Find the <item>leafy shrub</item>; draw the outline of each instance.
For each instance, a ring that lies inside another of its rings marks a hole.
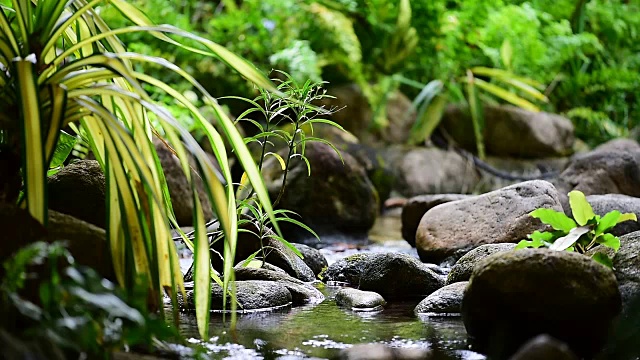
[[[636,215],[632,213],[623,214],[616,210],[610,212],[603,216],[596,215],[582,192],[578,191],[573,191],[568,194],[574,220],[562,213],[552,209],[542,208],[532,211],[529,216],[539,219],[545,224],[549,225],[554,230],[545,232],[536,231],[528,236],[530,240],[521,240],[515,249],[530,247],[534,248],[547,247],[552,250],[559,250],[575,251],[583,254],[599,245],[611,248],[616,253],[620,246],[620,239],[609,232],[613,227],[622,222],[631,220],[637,221]],[[612,259],[602,252],[596,252],[592,257],[597,261],[612,268]]]

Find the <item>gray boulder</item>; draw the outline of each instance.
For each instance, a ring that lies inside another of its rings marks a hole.
[[[609,328],[621,309],[621,300],[615,276],[612,270],[581,254],[543,249],[524,249],[516,251],[497,253],[481,261],[475,268],[464,296],[462,306],[463,320],[473,347],[477,351],[491,354],[494,359],[506,359],[524,343],[534,336],[546,333],[568,344],[579,356],[589,358],[598,352],[605,343]]]
[[[432,208],[438,205],[449,202],[468,198],[472,195],[454,194],[438,194],[434,195],[421,195],[410,198],[403,206],[401,218],[402,224],[402,236],[408,243],[415,247],[415,235],[420,221],[425,213]]]
[[[334,281],[345,282],[361,290],[377,292],[387,299],[396,298],[410,298],[426,296],[444,285],[444,279],[425,264],[410,255],[398,253],[362,253],[347,257],[330,265],[323,275],[323,281],[328,282]]]
[[[422,297],[430,294],[445,285],[443,277],[439,275],[417,259],[409,255],[400,253],[383,253],[374,257],[364,265],[359,284],[359,290],[373,291],[382,295],[385,299]]]
[[[609,194],[622,194],[636,197],[640,197],[640,151],[630,151],[626,152],[612,151],[594,151],[576,156],[564,171],[553,181],[561,196],[561,200],[565,209],[569,209],[567,194],[573,190],[580,190],[586,195]]]
[[[576,356],[566,344],[547,335],[538,335],[523,345],[510,359],[511,360],[579,360]]]
[[[235,277],[237,281],[255,280],[274,281],[279,283],[286,287],[289,291],[291,293],[293,305],[316,304],[322,302],[325,298],[323,294],[317,289],[311,285],[294,278],[283,272],[273,271],[261,268],[239,267],[235,267]]]
[[[487,153],[502,156],[511,156],[525,158],[565,155],[571,153],[574,140],[574,127],[570,120],[559,115],[542,112],[534,112],[511,106],[498,106],[484,105],[483,109],[484,113],[484,128],[483,132],[484,142]],[[448,106],[444,114],[441,124],[448,133],[456,142],[469,151],[476,151],[476,145],[474,132],[468,130],[472,128],[472,122],[468,108],[457,106]]]
[[[96,160],[81,160],[67,166],[47,179],[48,191],[48,205],[50,209],[73,216],[78,219],[82,220],[104,229],[106,227],[105,178],[103,170]]]
[[[336,293],[335,297],[336,305],[358,310],[371,309],[379,309],[387,303],[380,294],[369,291],[364,291],[352,288],[342,288]]]
[[[258,310],[262,309],[266,310],[286,306],[291,304],[292,298],[291,294],[284,285],[274,281],[251,280],[249,281],[236,281],[235,283],[238,306],[238,311],[249,310]],[[227,293],[226,298],[226,309],[223,309],[223,293],[222,288],[218,284],[214,283],[211,290],[211,310],[229,310],[231,307],[231,298]],[[186,300],[181,306],[187,310],[195,310],[195,292],[192,290],[186,292]]]
[[[495,253],[508,251],[512,250],[516,247],[516,243],[499,243],[495,244],[488,244],[482,245],[470,251],[457,260],[448,275],[446,283],[451,284],[463,281],[468,281],[470,278],[475,266],[483,259]]]
[[[297,243],[293,244],[296,248],[303,256],[303,260],[306,265],[311,269],[316,276],[322,272],[329,265],[326,259],[319,250],[303,244]]]
[[[373,225],[377,215],[379,206],[378,195],[365,170],[351,155],[342,151],[342,158],[328,145],[317,142],[306,142],[305,155],[309,162],[311,170],[310,176],[305,162],[299,158],[292,159],[284,193],[278,206],[295,212],[301,217],[301,221],[320,234],[331,234],[337,232],[360,235],[366,234]],[[272,156],[264,162],[263,175],[271,197],[275,200],[278,196],[283,180],[283,172],[278,161]],[[291,241],[309,239],[313,235],[299,227],[281,223],[286,238]],[[280,156],[287,156],[282,151]]]
[[[640,294],[640,259],[638,255],[640,252],[640,230],[620,237],[621,246],[619,250],[613,258],[614,273],[618,282],[620,291],[624,305],[626,306],[636,297]]]
[[[636,141],[632,139],[624,138],[617,138],[604,143],[596,147],[593,151],[605,152],[614,151],[621,152],[636,151],[640,151],[640,144]]]
[[[541,180],[534,180],[521,183],[471,198],[443,204],[433,208],[426,213],[421,220],[416,235],[416,246],[421,260],[425,262],[440,262],[451,256],[458,257],[477,246],[490,243],[497,243],[518,242],[534,231],[547,228],[540,221],[529,216],[530,211],[540,208],[549,208],[559,211],[563,210],[558,198],[557,191],[551,183]]]
[[[412,147],[402,147],[392,147],[381,153],[385,163],[394,175],[395,181],[393,189],[405,197],[411,197],[426,194],[461,193],[470,193],[476,188],[481,178],[473,163],[469,161],[454,151],[446,151],[438,148]]]
[[[446,316],[451,315],[459,315],[461,312],[461,308],[464,292],[468,283],[466,280],[448,285],[432,293],[418,304],[414,310],[415,314],[440,315]]]
[[[189,184],[180,164],[179,160],[174,154],[163,142],[155,137],[153,142],[164,174],[171,199],[173,210],[179,225],[186,226],[193,224],[193,193],[192,188]],[[213,219],[212,206],[206,193],[204,185],[199,175],[192,170],[192,178],[196,185],[196,190],[201,203],[205,220]]]

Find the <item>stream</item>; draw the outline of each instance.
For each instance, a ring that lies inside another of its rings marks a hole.
[[[213,359],[330,359],[337,358],[341,350],[362,343],[382,343],[392,347],[442,350],[443,355],[432,359],[485,359],[485,357],[467,350],[465,327],[460,317],[416,317],[412,312],[418,301],[392,302],[381,311],[373,312],[356,312],[336,306],[333,296],[339,288],[320,283],[316,286],[328,297],[319,305],[280,309],[272,311],[238,314],[235,332],[231,330],[229,324],[230,314],[211,313],[209,341],[199,341],[195,314],[181,314],[180,332],[192,343],[201,345]],[[330,264],[349,255],[361,252],[403,252],[417,256],[416,251],[401,238],[399,212],[381,216],[372,230],[366,243],[343,243],[339,241],[326,241],[331,245],[321,249]],[[188,266],[189,261],[185,259],[181,265]]]

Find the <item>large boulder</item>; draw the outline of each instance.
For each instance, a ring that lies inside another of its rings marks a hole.
[[[516,242],[520,241],[535,230],[542,230],[547,227],[537,219],[532,218],[529,213],[539,208],[549,208],[559,211],[563,210],[558,198],[557,191],[551,183],[541,180],[535,180],[517,184],[467,199],[447,203],[434,207],[424,215],[418,227],[416,235],[416,246],[421,260],[425,262],[440,262],[451,256],[458,257],[481,244]]]
[[[472,162],[453,151],[448,151],[433,147],[413,147],[399,146],[387,149],[381,154],[387,167],[393,172],[395,178],[394,190],[406,197],[411,197],[426,194],[461,193],[470,193],[474,191],[481,179],[480,175]]]
[[[415,247],[415,237],[418,226],[423,216],[427,211],[436,206],[445,203],[453,201],[465,199],[472,195],[456,194],[437,194],[435,195],[421,195],[410,198],[402,207],[401,221],[402,225],[401,229],[403,238],[410,244]]]
[[[104,172],[99,164],[96,160],[81,160],[67,166],[47,179],[48,185],[48,205],[50,209],[70,215],[104,229],[106,225],[105,183],[106,184]]]
[[[636,141],[632,139],[624,138],[617,138],[606,142],[596,147],[593,151],[606,152],[614,151],[621,152],[636,151],[640,151],[640,144]]]
[[[594,151],[576,156],[564,171],[553,181],[562,197],[563,206],[568,209],[568,201],[567,194],[573,190],[579,190],[586,195],[607,194],[622,194],[636,197],[640,197],[640,151],[630,151],[625,152],[615,151]]]
[[[412,256],[400,253],[367,253],[352,255],[330,265],[323,275],[323,281],[327,282],[334,281],[346,282],[351,285],[365,291],[372,291],[380,294],[386,299],[411,298],[427,296],[444,285],[444,278]]]
[[[495,244],[488,244],[482,245],[470,251],[457,260],[448,275],[446,283],[451,284],[463,281],[468,281],[470,278],[475,266],[482,260],[493,254],[512,250],[516,247],[516,243],[497,243]]]
[[[462,306],[463,319],[473,348],[490,356],[494,359],[506,359],[530,338],[540,334],[548,334],[566,343],[580,356],[589,358],[598,352],[605,343],[610,325],[621,309],[621,300],[615,276],[612,270],[583,255],[576,253],[543,249],[525,249],[495,254],[483,260],[475,268],[464,296]]]
[[[419,303],[413,311],[417,314],[425,314],[431,316],[444,316],[459,315],[461,312],[461,306],[464,293],[467,286],[468,282],[464,281],[448,285],[432,293]]]
[[[359,86],[355,84],[348,84],[331,87],[327,93],[335,98],[324,98],[322,104],[329,108],[341,109],[331,115],[331,119],[359,138],[364,143],[369,144],[381,142],[391,144],[399,144],[406,143],[412,126],[416,118],[416,111],[412,107],[411,100],[399,91],[392,92],[387,99],[386,110],[386,117],[389,125],[382,129],[372,131],[371,126],[374,114],[367,100]]]
[[[164,174],[171,199],[173,210],[179,225],[184,226],[188,226],[193,224],[193,193],[192,188],[189,184],[178,159],[167,145],[156,137],[153,142]],[[195,181],[197,194],[202,206],[203,213],[206,220],[212,219],[213,215],[212,206],[206,193],[204,185],[199,175],[192,169],[192,180]]]
[[[238,311],[249,310],[271,310],[275,308],[283,307],[291,304],[292,300],[291,294],[284,285],[273,281],[250,280],[248,281],[237,281],[229,286],[235,286],[236,292],[236,298],[238,302]],[[225,297],[222,287],[214,283],[211,290],[211,310],[230,310],[231,306],[231,296],[226,293],[226,309],[223,302]],[[186,301],[180,305],[187,310],[195,310],[195,292],[191,290],[186,292]]]
[[[295,212],[301,217],[301,221],[320,234],[329,234],[338,232],[359,235],[364,235],[373,226],[379,207],[377,192],[368,178],[364,169],[351,155],[342,152],[342,158],[328,145],[318,142],[307,142],[304,156],[309,160],[311,176],[305,162],[298,157],[291,160],[289,172],[287,176],[285,189],[278,206]],[[269,192],[273,200],[278,198],[283,181],[283,172],[280,164],[273,156],[264,162],[263,174]],[[300,240],[311,238],[311,234],[299,227],[281,225],[288,240]],[[280,156],[287,156],[282,151]]]
[[[565,155],[571,153],[574,141],[574,127],[570,120],[559,115],[542,112],[534,112],[511,106],[497,106],[487,105],[483,107],[484,128],[483,133],[484,142],[487,153],[500,156],[511,156],[523,158],[541,157]],[[469,131],[472,127],[471,115],[467,107],[453,106],[447,107],[441,123],[444,128],[459,145],[470,151],[476,151],[476,139],[473,131]]]

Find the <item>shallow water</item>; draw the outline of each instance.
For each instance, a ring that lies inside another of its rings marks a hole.
[[[210,329],[211,340],[199,341],[195,315],[182,313],[180,331],[193,342],[204,346],[213,358],[238,359],[291,359],[312,358],[335,359],[341,350],[362,343],[383,343],[393,347],[408,348],[435,348],[446,351],[442,359],[484,359],[484,357],[467,350],[465,329],[460,317],[418,318],[412,313],[419,300],[406,302],[393,302],[378,312],[356,312],[336,306],[332,296],[339,288],[318,284],[319,288],[328,298],[320,305],[278,309],[274,311],[242,314],[238,315],[236,331],[231,331],[229,325],[230,314],[211,314]],[[400,236],[400,223],[397,214],[381,218],[373,229],[369,243],[352,243],[335,241],[321,250],[330,263],[349,255],[360,252],[381,252],[388,251],[409,253],[417,256],[415,252]]]

